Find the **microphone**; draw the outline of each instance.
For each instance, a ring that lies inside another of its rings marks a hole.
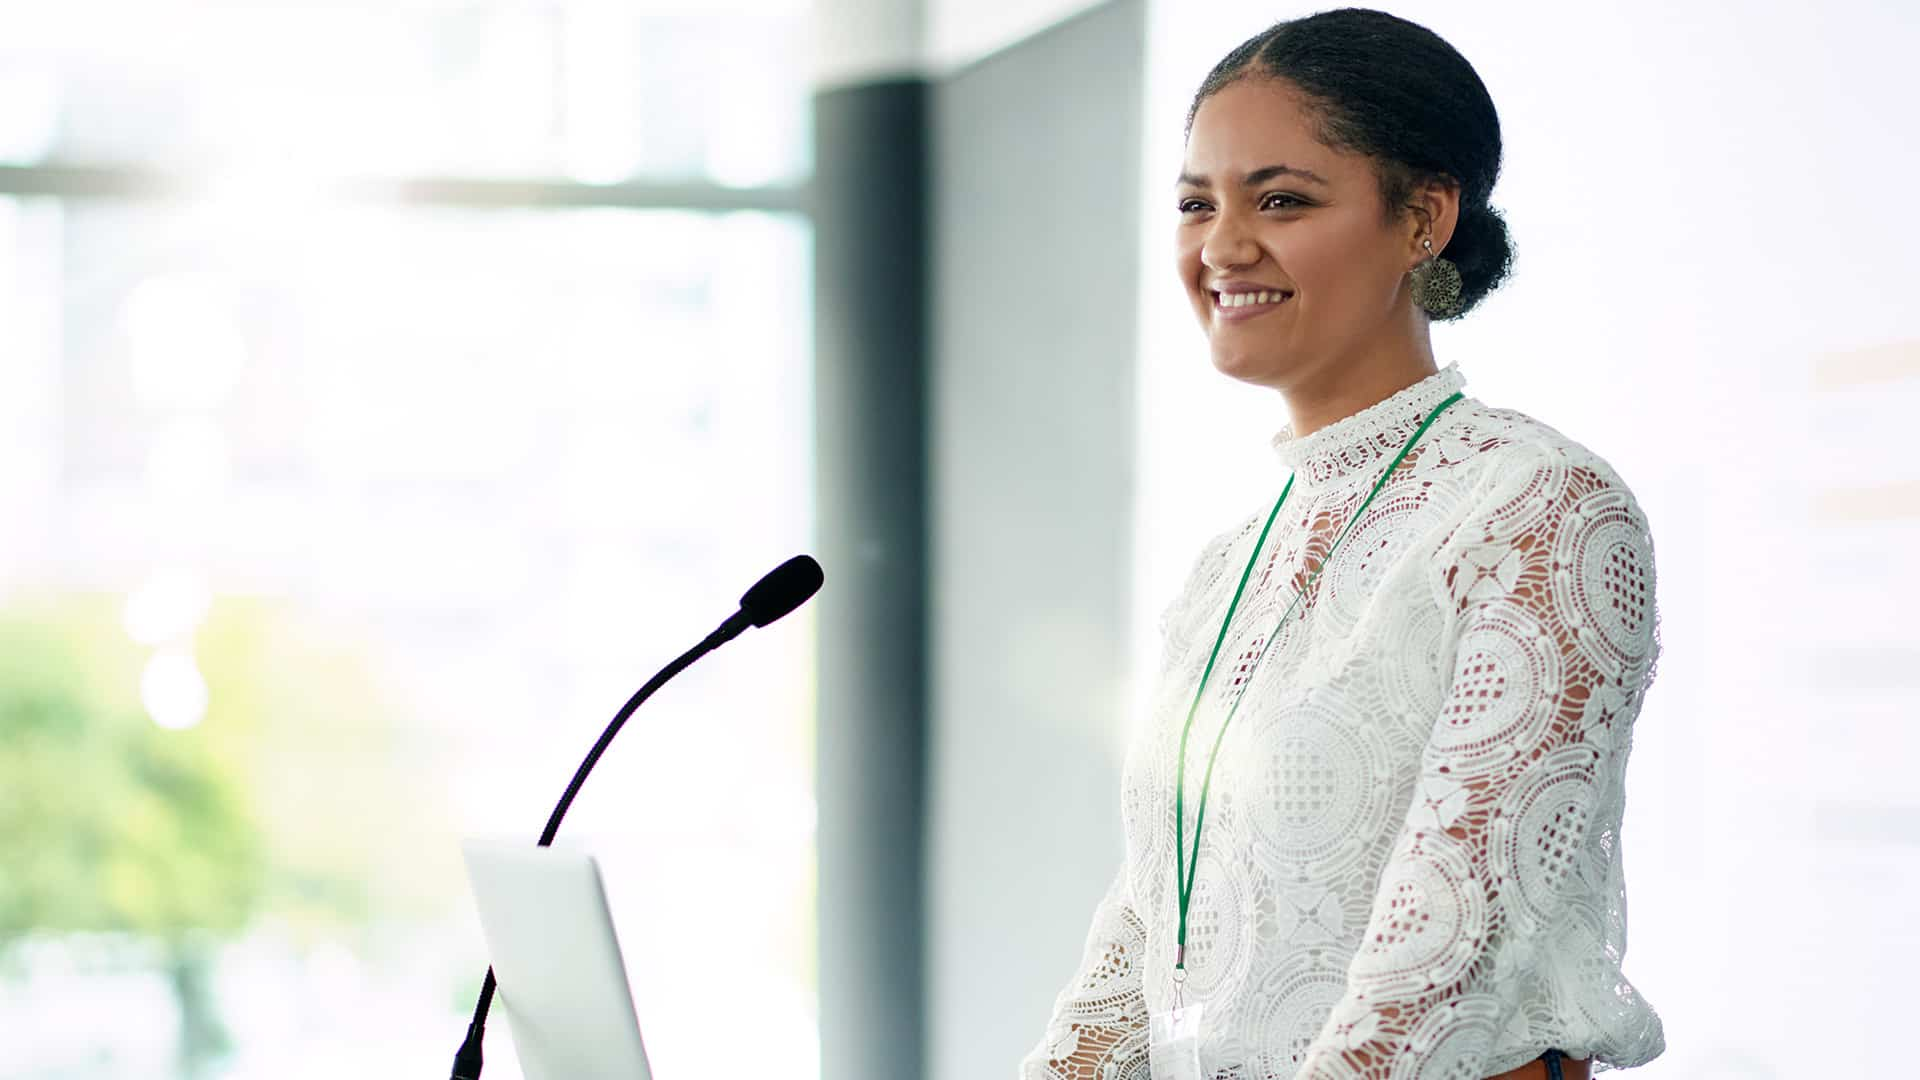
[[[748,626],[764,627],[788,614],[810,598],[822,585],[824,578],[822,569],[814,559],[806,555],[799,555],[788,560],[763,577],[741,597],[739,611],[729,617],[715,633],[726,635],[713,643],[715,647],[737,635]]]
[[[804,554],[793,557],[765,575],[742,596],[739,609],[697,645],[666,666],[634,694],[617,713],[579,767],[553,811],[539,839],[538,846],[550,846],[561,821],[587,776],[623,725],[639,705],[682,670],[750,627],[764,627],[792,612],[815,594],[824,582],[824,572],[816,560]],[[454,1059],[450,1080],[477,1080],[481,1072],[484,1025],[497,984],[493,970],[489,967],[465,1038]]]

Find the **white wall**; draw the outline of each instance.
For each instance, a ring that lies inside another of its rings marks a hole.
[[[1439,361],[1458,361],[1475,397],[1532,413],[1608,457],[1638,493],[1655,531],[1666,654],[1638,727],[1624,839],[1633,933],[1626,971],[1666,1019],[1669,1051],[1638,1075],[1662,1078],[1862,1075],[1900,1042],[1913,997],[1907,973],[1920,968],[1920,929],[1909,916],[1920,893],[1920,725],[1920,638],[1911,613],[1920,606],[1920,465],[1904,437],[1920,404],[1920,305],[1913,302],[1907,181],[1920,167],[1912,116],[1920,9],[1868,0],[1837,0],[1816,18],[1785,4],[1619,2],[1605,10],[1500,0],[1471,4],[1407,0],[1391,10],[1437,31],[1477,66],[1501,113],[1507,162],[1493,202],[1506,211],[1519,248],[1513,280],[1463,323],[1433,331]],[[1316,6],[1217,0],[1202,21],[1188,2],[1150,4],[1143,256],[1135,670],[1150,670],[1153,623],[1201,541],[1272,494],[1283,480],[1266,440],[1286,419],[1281,399],[1216,375],[1172,274],[1173,189],[1188,98],[1217,57],[1276,18],[1309,14]]]
[[[816,91],[871,81],[922,75],[925,68],[925,5],[919,0],[814,0],[812,22],[813,83]]]
[[[1122,298],[1136,289],[1135,226],[1123,199],[1137,184],[1143,0],[1113,0],[1088,16],[1054,28],[938,84],[933,94],[932,311],[928,803],[927,858],[927,1076],[937,1080],[1005,1079],[1043,1035],[1052,1001],[1079,958],[1090,912],[1121,862],[1120,754],[1107,752],[1126,728],[1129,646],[1134,385],[1130,352],[1138,336]],[[1076,289],[1059,289],[1060,271],[1070,265]],[[1114,201],[1083,197],[1104,187],[1117,193]]]
[[[1077,14],[1099,6],[1105,0],[926,0],[926,53],[929,66],[936,74],[945,74],[1034,35]]]
[[[1077,14],[1099,6],[1104,0],[815,0],[815,87],[823,88],[879,79],[918,75],[942,77],[1030,37]]]

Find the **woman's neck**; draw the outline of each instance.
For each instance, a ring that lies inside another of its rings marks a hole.
[[[1342,365],[1321,375],[1280,389],[1287,403],[1294,437],[1303,438],[1327,426],[1376,404],[1436,373],[1439,369],[1429,351],[1391,362]]]

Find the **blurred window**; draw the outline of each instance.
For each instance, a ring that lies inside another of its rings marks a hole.
[[[462,834],[536,834],[580,757],[636,685],[724,619],[748,584],[812,539],[810,222],[797,208],[807,176],[806,8],[787,3],[41,4],[9,14],[0,44],[0,641],[34,642],[0,667],[0,733],[29,779],[95,761],[80,793],[50,780],[0,807],[4,864],[75,868],[0,882],[0,1077],[328,1075],[445,1069],[487,963],[456,848]],[[752,1047],[754,1076],[815,1078],[812,616],[805,610],[696,665],[640,712],[588,783],[560,835],[601,856],[649,1048],[661,1075],[705,1075]],[[488,1077],[519,1075],[499,1012],[488,1034]],[[733,1008],[749,1003],[755,1037],[741,1044]]]

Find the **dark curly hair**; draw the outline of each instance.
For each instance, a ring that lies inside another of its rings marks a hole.
[[[1461,308],[1451,319],[1461,318],[1510,275],[1514,253],[1506,221],[1488,200],[1501,167],[1502,147],[1497,110],[1476,71],[1457,50],[1427,28],[1377,9],[1341,8],[1277,23],[1234,49],[1215,66],[1197,91],[1185,121],[1188,136],[1201,103],[1224,88],[1249,77],[1281,80],[1299,91],[1307,103],[1316,140],[1333,150],[1363,154],[1372,160],[1388,226],[1402,220],[1418,187],[1435,180],[1457,182],[1460,192],[1459,218],[1443,254],[1458,266],[1462,279]]]

